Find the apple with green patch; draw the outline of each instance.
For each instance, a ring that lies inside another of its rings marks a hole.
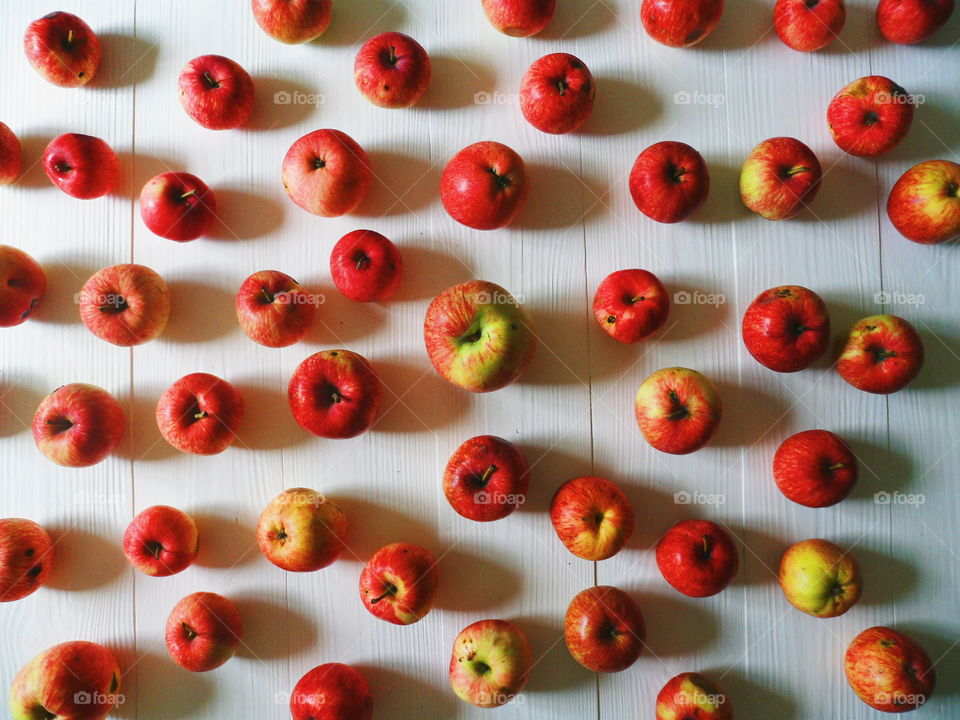
[[[821,539],[811,539],[795,543],[782,556],[779,568],[778,579],[785,597],[793,607],[811,616],[821,618],[833,618],[844,614],[855,604],[861,595],[863,580],[858,563],[852,554],[829,541]]]
[[[452,689],[461,700],[482,708],[498,707],[511,701],[521,692],[527,681],[532,665],[532,653],[526,636],[518,627],[505,620],[490,619],[476,622],[463,629],[455,639],[449,667],[449,675]]]

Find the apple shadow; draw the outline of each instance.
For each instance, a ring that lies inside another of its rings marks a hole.
[[[46,395],[42,392],[37,390],[32,378],[20,375],[16,378],[15,382],[0,382],[0,438],[11,437],[22,432],[31,432],[33,416]]]
[[[846,158],[839,160],[831,155],[820,160],[825,172],[818,193],[793,220],[804,223],[829,227],[830,222],[866,211],[875,212],[877,199],[873,174],[867,172],[865,167]],[[832,228],[826,232],[830,237],[837,238]]]
[[[211,239],[231,241],[254,239],[271,233],[282,225],[284,216],[284,206],[271,198],[230,188],[216,187],[214,191],[217,204],[217,217],[211,229],[204,237]]]
[[[116,452],[119,457],[136,462],[147,461],[158,461],[179,456],[181,452],[172,446],[162,437],[156,422],[156,408],[160,397],[166,389],[145,391],[142,387],[138,389],[132,398],[128,393],[119,399],[127,418],[127,434]],[[171,385],[176,378],[170,378]]]
[[[739,0],[736,5],[736,12],[725,12],[716,28],[702,41],[688,48],[669,48],[678,52],[693,50],[709,53],[741,49],[746,53],[762,43],[769,42],[780,42],[773,28],[773,9],[770,4],[756,0]]]
[[[591,463],[589,457],[576,456],[565,451],[562,443],[553,444],[542,439],[539,443],[527,442],[515,443],[530,467],[530,482],[525,502],[517,508],[519,512],[536,513],[548,513],[552,499],[558,488],[569,479],[582,476],[601,473]]]
[[[422,210],[437,199],[440,182],[440,170],[436,164],[431,164],[419,157],[386,150],[374,149],[367,151],[373,173],[373,181],[369,193],[354,213],[358,217],[379,219]]]
[[[160,337],[164,341],[180,344],[205,342],[219,338],[239,329],[235,308],[235,295],[200,278],[179,278],[167,281],[171,296],[171,311],[167,326]]]
[[[696,506],[678,501],[675,494],[646,486],[637,485],[624,481],[614,480],[627,496],[635,512],[635,526],[633,535],[625,546],[642,552],[653,552],[659,539],[675,524],[680,521],[693,518]],[[680,492],[686,488],[677,488],[675,492]]]
[[[564,640],[563,617],[537,617],[506,618],[524,632],[527,637],[531,647],[534,665],[523,693],[549,693],[573,687],[595,683],[595,674],[585,669],[574,660],[567,648]]]
[[[363,664],[353,666],[366,678],[374,698],[402,698],[402,701],[390,704],[390,717],[394,720],[421,720],[425,717],[437,717],[454,718],[462,702],[447,688],[441,690],[431,684],[392,668]]]
[[[197,566],[231,570],[249,563],[259,556],[259,550],[257,545],[255,524],[248,526],[241,522],[239,509],[224,507],[217,507],[208,509],[186,510],[194,519],[198,528],[200,550],[196,562]]]
[[[579,243],[581,239],[579,231],[586,219],[606,203],[606,190],[599,189],[597,182],[573,169],[529,162],[526,167],[530,191],[525,204],[512,227],[521,230],[564,230],[551,239],[559,243],[573,231],[572,237]]]
[[[742,202],[739,192],[739,180],[741,168],[732,166],[725,162],[705,158],[710,179],[710,191],[703,207],[689,217],[688,221],[692,224],[728,225],[738,219],[753,214]]]
[[[390,0],[366,0],[365,2],[352,4],[349,12],[340,12],[334,11],[330,25],[323,35],[308,44],[320,47],[327,46],[357,46],[362,42],[382,32],[404,27],[408,10],[401,4]]]
[[[726,380],[714,381],[723,404],[723,415],[716,433],[708,445],[714,447],[752,447],[766,437],[776,437],[777,428],[789,415],[790,408],[781,396],[768,393],[743,385],[735,386]]]
[[[41,264],[47,279],[47,289],[44,297],[26,322],[38,321],[44,323],[63,325],[72,324],[81,322],[77,297],[85,283],[97,270],[87,265],[72,265],[57,260],[50,262],[46,261]]]
[[[21,175],[14,181],[14,186],[22,188],[54,188],[43,167],[42,158],[46,147],[54,136],[49,134],[39,135],[27,133],[17,135],[21,146],[23,165]]]
[[[232,598],[243,621],[243,639],[237,650],[237,657],[264,661],[299,653],[318,645],[317,622],[281,604],[270,602],[258,597],[241,596]]]
[[[662,115],[663,109],[661,101],[656,94],[633,83],[619,78],[601,76],[595,80],[597,93],[592,114],[581,130],[585,135],[608,136],[630,133],[652,124]]]
[[[876,26],[876,7],[873,3],[869,6],[856,3],[847,3],[846,8],[846,21],[837,38],[833,39],[827,46],[816,52],[825,56],[848,57],[852,54],[862,53],[880,45],[882,38]],[[800,56],[807,53],[795,53]]]
[[[121,166],[121,181],[116,193],[137,201],[144,185],[155,176],[169,172],[182,171],[183,166],[180,159],[164,158],[138,152],[118,151],[117,155]],[[139,218],[140,214],[138,207],[135,212],[138,218],[135,222],[143,222]]]
[[[431,366],[422,364],[400,363],[378,360],[375,364],[375,369],[384,386],[380,414],[373,428],[377,432],[400,433],[417,433],[425,431],[434,431],[451,424],[463,416],[471,404],[468,393],[455,387],[439,376]]]
[[[373,303],[358,303],[348,299],[332,285],[316,287],[311,283],[305,284],[323,298],[323,303],[319,305],[313,325],[304,338],[308,343],[343,347],[356,340],[372,335],[386,322],[388,311],[384,306]]]
[[[130,690],[125,685],[122,690],[128,700],[110,715],[121,717],[141,717],[150,713],[139,712],[139,708],[163,708],[163,717],[169,720],[184,720],[194,717],[208,707],[215,695],[215,682],[211,673],[194,673],[178,667],[168,655],[157,652],[147,652],[140,657],[135,666],[128,664],[121,667],[133,668],[135,679]],[[128,708],[134,709],[135,714],[124,715]]]
[[[69,528],[53,524],[45,527],[54,540],[56,557],[53,570],[45,586],[55,589],[73,592],[88,590],[109,584],[123,573],[130,568],[120,548],[120,538],[105,538],[83,529]]]
[[[151,42],[146,39],[130,35],[113,32],[98,33],[103,60],[96,74],[85,87],[95,90],[106,90],[145,83],[154,73],[160,42]]]
[[[537,34],[530,37],[529,40],[544,41],[553,44],[557,41],[568,41],[602,33],[616,24],[617,18],[615,9],[605,2],[591,4],[585,12],[583,4],[559,2],[556,7],[554,17],[544,30]]]
[[[551,312],[547,307],[538,307],[529,302],[526,306],[533,319],[533,331],[537,338],[537,346],[530,364],[518,381],[522,385],[539,386],[588,385],[592,369],[589,362],[587,333],[593,320],[584,314],[563,314]],[[599,374],[593,373],[593,379],[597,378]]]
[[[671,302],[668,317],[658,335],[650,336],[653,342],[659,337],[666,342],[675,342],[702,337],[706,334],[722,329],[730,328],[733,322],[731,316],[733,303],[716,287],[710,287],[703,278],[679,275],[661,277],[670,296]]]
[[[908,387],[906,391],[933,392],[955,387],[960,381],[958,370],[960,351],[960,340],[955,333],[955,327],[934,321],[930,322],[920,320],[915,322],[915,327],[923,342],[925,357],[924,366],[913,382]]]
[[[737,546],[739,561],[738,571],[730,586],[751,586],[778,585],[778,571],[782,555],[791,543],[755,528],[746,528],[714,518],[715,522],[726,531]]]
[[[890,607],[893,603],[902,601],[917,594],[919,586],[919,573],[913,565],[894,554],[880,552],[864,543],[855,544],[857,537],[836,541],[844,549],[852,547],[850,551],[858,562],[864,579],[862,596],[857,604],[868,606],[883,606]]]
[[[893,164],[905,163],[902,173],[917,162],[935,158],[956,159],[948,156],[947,147],[954,148],[960,145],[960,128],[957,127],[955,111],[940,106],[935,99],[938,93],[937,89],[930,93],[925,93],[923,88],[907,87],[908,92],[924,96],[924,102],[917,107],[909,132],[900,144],[879,158],[881,162]],[[890,188],[882,188],[881,210],[885,215],[886,209],[885,203]]]
[[[918,44],[919,47],[951,48],[955,48],[957,38],[960,37],[960,14],[956,13],[952,13],[946,24],[931,37]]]
[[[235,385],[244,399],[246,409],[245,416],[238,430],[238,440],[233,447],[243,451],[277,450],[301,445],[309,441],[313,436],[302,430],[293,417],[287,397],[286,388],[268,387],[250,380],[240,379]]]
[[[734,707],[738,716],[760,718],[775,717],[779,720],[800,720],[799,708],[795,699],[779,693],[760,683],[756,672],[752,673],[749,679],[738,671],[735,665],[733,668],[708,668],[700,673],[720,685],[729,697],[730,704]],[[773,684],[777,681],[773,678],[769,684]]]
[[[385,505],[372,502],[364,498],[338,492],[330,496],[342,509],[350,522],[347,539],[347,551],[342,558],[346,560],[365,563],[379,549],[386,545],[396,542],[410,542],[424,547],[439,558],[440,552],[436,527]],[[441,492],[440,487],[442,471],[439,471],[436,480],[437,492]]]
[[[492,91],[496,84],[496,76],[490,69],[474,61],[440,54],[431,56],[432,73],[429,87],[416,106],[432,110],[444,110],[475,105],[483,105],[490,104]]]
[[[463,261],[448,253],[436,249],[410,244],[398,244],[404,263],[404,276],[397,293],[386,303],[431,300],[444,290],[458,283],[466,281],[473,277],[473,272]]]
[[[875,504],[875,495],[880,492],[904,491],[914,479],[915,464],[913,459],[908,453],[900,452],[886,446],[856,437],[848,437],[840,434],[850,446],[858,462],[858,479],[848,498]]]
[[[960,633],[960,627],[955,623],[951,626],[926,622],[897,623],[896,629],[919,643],[936,664],[935,668],[937,683],[931,701],[935,705],[939,699],[950,698],[950,707],[955,707],[956,699],[960,694],[960,648],[955,641]]]
[[[318,110],[316,109],[325,102],[325,97],[315,89],[288,79],[269,75],[254,77],[255,97],[252,113],[241,129],[245,131],[268,131],[295,125],[304,121]]]
[[[714,645],[719,637],[719,622],[711,612],[707,603],[700,599],[689,598],[674,590],[663,581],[664,593],[631,587],[629,583],[622,588],[634,598],[643,615],[647,632],[643,655],[661,658],[679,658],[695,653],[701,653]]]
[[[494,611],[506,605],[519,594],[521,587],[521,577],[509,568],[460,547],[456,547],[443,555],[438,561],[440,578],[435,607],[462,612]]]

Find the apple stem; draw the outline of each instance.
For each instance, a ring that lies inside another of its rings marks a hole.
[[[703,549],[704,556],[709,557],[710,553],[711,553],[712,543],[709,537],[705,535],[702,537]]]
[[[836,464],[829,466],[828,469],[829,471],[833,471],[844,468],[846,464],[842,463],[836,463]]]
[[[271,293],[270,293],[266,287],[261,287],[261,292],[263,296],[267,303],[273,303],[276,297]]]
[[[57,428],[57,432],[62,432],[69,429],[73,424],[69,419],[65,418],[59,418],[55,419],[48,419],[45,424],[53,426]]]
[[[57,172],[61,174],[64,174],[72,170],[72,167],[65,160],[61,160],[56,163],[54,167]]]
[[[689,412],[685,406],[681,402],[679,397],[676,392],[671,390],[668,396],[674,405],[674,409],[667,417],[668,420],[674,421],[683,419],[689,416]]]
[[[369,257],[364,253],[360,252],[357,259],[356,268],[358,270],[363,270],[370,266],[371,262]]]
[[[209,413],[201,410],[201,411],[195,413],[193,418],[198,420],[201,419],[208,417]]]
[[[798,166],[790,168],[786,171],[786,175],[788,178],[809,171],[809,168],[805,166]]]
[[[569,87],[567,83],[564,79],[559,79],[557,82],[557,86],[559,90],[561,97],[565,96],[566,91]]]
[[[98,307],[99,312],[115,312],[119,313],[128,309],[128,306],[125,300],[121,299],[120,301],[112,303],[103,304]]]
[[[188,639],[191,640],[197,637],[197,632],[185,622],[182,623],[182,627],[186,633]]]
[[[639,295],[641,296],[636,296],[631,298],[629,301],[630,304],[636,304],[637,302],[641,302],[645,301],[645,296]]]
[[[180,195],[180,199],[183,200],[187,199],[197,194],[195,189],[192,189]]]
[[[334,403],[338,403],[342,402],[342,397],[339,393],[339,392],[335,390],[331,392],[331,397]]]
[[[396,594],[398,590],[396,586],[388,582],[385,589],[384,593],[377,597],[370,600],[370,604],[375,604],[381,601],[387,597],[391,596]]]
[[[505,189],[511,186],[512,182],[507,176],[498,174],[495,168],[488,168],[488,172],[489,172],[495,177],[495,182],[499,189]]]
[[[950,183],[947,190],[948,196],[953,197],[960,197],[960,184],[954,183]]]
[[[151,543],[147,545],[147,549],[150,553],[155,559],[159,559],[160,552],[163,550],[161,543]]]
[[[479,481],[482,486],[484,486],[488,483],[490,478],[494,472],[498,470],[498,466],[492,464],[486,468]]]
[[[220,83],[215,80],[210,74],[208,70],[203,73],[203,78],[211,88],[219,88],[221,87]]]
[[[391,45],[390,49],[390,53],[387,59],[388,63],[392,65],[396,65],[398,61],[398,58],[396,54],[396,47]]]
[[[75,37],[75,33],[73,29],[68,30],[68,31],[65,43],[68,47],[72,45],[74,41]]]

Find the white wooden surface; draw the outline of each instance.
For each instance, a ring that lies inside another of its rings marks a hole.
[[[30,517],[54,531],[60,561],[49,585],[25,600],[0,606],[0,686],[41,649],[67,639],[92,639],[116,649],[125,668],[123,718],[286,718],[286,695],[303,671],[328,660],[356,664],[369,677],[379,718],[486,718],[452,696],[445,671],[457,630],[485,616],[513,619],[529,634],[537,663],[522,699],[495,712],[509,718],[652,718],[655,692],[676,672],[705,671],[727,688],[739,718],[860,720],[878,715],[854,698],[842,676],[842,651],[855,634],[873,624],[892,624],[921,640],[938,664],[939,693],[917,717],[952,720],[960,715],[958,502],[960,303],[956,246],[920,247],[900,238],[881,211],[889,188],[902,171],[921,158],[956,158],[960,143],[960,20],[919,48],[886,45],[875,30],[872,1],[851,1],[843,42],[809,57],[784,48],[771,30],[772,2],[732,0],[719,29],[700,47],[682,51],[660,47],[642,33],[638,0],[560,0],[556,20],[541,37],[515,41],[493,31],[475,0],[339,0],[329,33],[309,46],[285,47],[258,30],[245,1],[67,0],[59,8],[80,14],[103,39],[104,64],[93,86],[71,92],[48,85],[27,66],[19,39],[30,20],[51,9],[32,3],[0,4],[0,117],[23,139],[28,170],[17,186],[0,191],[0,241],[24,248],[45,265],[51,289],[36,318],[0,337],[0,515]],[[864,395],[845,385],[826,360],[791,377],[770,373],[749,358],[738,338],[739,317],[757,292],[779,283],[801,283],[825,296],[838,337],[859,316],[879,311],[876,292],[922,294],[925,303],[887,308],[913,321],[927,342],[928,366],[912,388],[889,398]],[[470,397],[435,376],[423,351],[420,326],[428,300],[448,285],[473,277],[496,281],[527,301],[543,345],[522,383],[488,396]],[[288,375],[308,353],[343,345],[369,357],[388,388],[383,416],[372,432],[349,441],[321,441],[299,430],[286,407]],[[120,455],[86,471],[57,468],[36,451],[27,426],[42,396],[67,381],[91,381],[116,393],[128,411],[132,431]],[[506,142],[526,158],[534,188],[516,226],[488,234],[461,228],[445,215],[437,197],[440,169],[458,148],[484,138]],[[280,159],[296,137],[319,127],[343,128],[367,149],[379,181],[358,214],[333,221],[309,216],[288,201],[280,183]],[[632,420],[632,394],[649,371],[675,363],[700,369],[718,381],[727,407],[719,435],[709,447],[689,457],[660,456],[643,442]],[[343,560],[318,574],[284,574],[256,551],[253,530],[260,509],[282,488],[296,485],[315,487],[341,502],[351,520],[350,548]],[[82,327],[72,296],[99,267],[133,260],[157,269],[174,288],[172,323],[161,339],[130,351],[106,345]],[[464,521],[444,501],[439,481],[446,458],[462,440],[479,433],[497,433],[519,444],[534,467],[530,496],[522,511],[491,526]],[[562,617],[570,597],[596,580],[634,592],[648,621],[650,651],[628,672],[599,678],[574,664],[562,642]],[[193,370],[219,374],[242,388],[250,409],[236,447],[213,459],[180,455],[161,440],[152,417],[156,398],[176,378]],[[637,506],[637,533],[624,554],[595,566],[568,555],[552,532],[546,510],[554,489],[570,476],[603,474],[625,486]],[[823,115],[830,97],[851,79],[884,73],[926,99],[904,144],[878,162],[844,157],[830,140]],[[775,135],[794,135],[815,149],[828,172],[812,213],[775,225],[748,214],[736,195],[737,169],[754,143]],[[840,620],[818,622],[787,607],[772,575],[784,547],[807,537],[826,537],[853,547],[867,575],[863,601]],[[831,428],[851,440],[862,462],[862,481],[851,499],[827,511],[789,505],[771,482],[771,455],[784,436],[811,427]],[[402,629],[377,621],[357,601],[359,568],[378,546],[397,540],[420,542],[442,557],[439,606],[424,622]],[[640,216],[629,199],[626,178],[636,153],[661,138],[690,142],[707,158],[714,186],[706,207],[689,223],[662,227]],[[670,523],[691,515],[723,521],[741,542],[742,570],[732,587],[713,599],[694,601],[675,593],[658,575],[650,548]],[[723,303],[675,305],[665,331],[640,347],[620,346],[601,334],[588,311],[593,290],[607,272],[634,266],[653,270],[673,291],[723,296]],[[250,271],[283,269],[326,296],[318,326],[304,343],[280,351],[256,346],[239,332],[232,295]],[[558,49],[579,55],[598,79],[595,115],[578,135],[552,138],[529,128],[511,98],[528,63]],[[240,656],[212,674],[188,674],[168,660],[161,635],[166,615],[180,597],[200,589],[236,598],[248,630]],[[352,62],[360,42],[385,30],[401,30],[420,40],[434,59],[434,83],[415,110],[387,112],[365,102],[352,85]],[[193,124],[178,104],[175,78],[185,61],[204,53],[226,54],[246,67],[257,83],[257,107],[249,128],[217,134]],[[181,246],[152,236],[141,223],[134,199],[146,178],[168,169],[192,171],[213,186],[224,214],[215,236]],[[396,300],[382,306],[357,306],[339,297],[328,278],[328,252],[337,238],[358,226],[380,230],[401,246],[409,275]],[[175,505],[198,517],[202,548],[197,566],[159,581],[134,573],[122,557],[119,538],[133,514],[157,502]],[[123,187],[112,197],[81,203],[53,189],[37,163],[47,140],[67,130],[102,136],[122,155]],[[924,495],[921,506],[874,503],[880,490]],[[278,91],[321,94],[321,105],[275,104]],[[723,495],[722,505],[677,504],[676,492]],[[503,93],[477,105],[476,93]]]

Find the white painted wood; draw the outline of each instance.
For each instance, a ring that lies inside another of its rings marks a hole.
[[[31,655],[58,641],[81,638],[105,642],[122,654],[127,701],[116,715],[131,718],[288,717],[284,697],[303,672],[324,661],[356,663],[370,679],[379,717],[485,718],[451,694],[445,673],[453,638],[462,627],[485,616],[511,619],[528,632],[538,661],[521,701],[496,711],[508,718],[652,718],[655,693],[677,671],[703,670],[727,688],[739,717],[874,717],[845,687],[842,651],[856,633],[873,624],[896,624],[921,639],[938,661],[941,690],[922,715],[945,720],[958,715],[957,492],[949,472],[957,463],[957,259],[952,247],[917,247],[899,237],[882,212],[889,186],[915,160],[958,155],[957,18],[931,42],[914,48],[885,45],[873,26],[873,2],[851,1],[843,42],[811,57],[787,50],[771,31],[772,3],[731,3],[719,29],[701,47],[682,51],[659,47],[642,33],[637,0],[561,1],[556,20],[542,37],[514,41],[489,28],[477,2],[340,2],[327,36],[306,46],[284,47],[259,31],[245,4],[70,1],[61,8],[81,14],[105,41],[103,77],[90,88],[64,91],[42,82],[22,57],[20,33],[38,12],[21,3],[0,5],[0,59],[6,69],[0,116],[23,139],[28,168],[54,135],[71,130],[102,136],[122,155],[124,188],[114,197],[81,203],[54,190],[38,165],[0,195],[2,242],[22,247],[45,264],[52,288],[36,319],[3,334],[0,346],[0,456],[5,478],[0,515],[31,517],[56,531],[62,560],[47,589],[0,608],[0,683],[7,684]],[[775,376],[750,359],[739,339],[739,317],[756,293],[788,281],[815,289],[830,305],[836,337],[860,316],[877,311],[877,291],[923,294],[925,303],[891,308],[914,322],[927,341],[928,367],[915,386],[890,398],[867,397],[846,386],[826,360],[795,376]],[[543,343],[524,381],[492,395],[469,397],[436,377],[423,351],[420,325],[429,300],[448,285],[473,277],[495,281],[526,300]],[[386,385],[384,414],[372,432],[347,442],[317,440],[296,427],[285,404],[286,381],[303,357],[330,347],[348,347],[369,357]],[[94,382],[114,392],[128,410],[132,431],[120,455],[88,471],[57,469],[36,452],[27,426],[40,398],[74,379]],[[484,138],[505,142],[526,158],[534,188],[516,226],[488,234],[461,228],[444,214],[436,192],[443,164],[459,148]],[[72,297],[92,271],[131,259],[157,269],[173,287],[174,312],[164,337],[131,351],[109,347],[82,328]],[[292,141],[321,126],[343,129],[367,150],[378,178],[371,196],[355,215],[331,221],[309,216],[285,198],[279,164]],[[648,372],[679,363],[715,378],[726,403],[716,442],[690,457],[664,457],[645,445],[632,419],[633,394]],[[259,555],[252,532],[262,507],[283,487],[315,487],[343,505],[352,528],[345,559],[316,574],[286,575]],[[444,463],[460,442],[479,433],[496,433],[521,446],[534,468],[530,495],[521,512],[493,525],[471,524],[449,509],[439,485]],[[596,678],[572,662],[562,640],[562,616],[572,595],[597,581],[632,591],[649,621],[649,653],[624,674]],[[844,157],[829,138],[823,113],[835,90],[871,71],[888,75],[927,99],[905,144],[877,162]],[[182,457],[161,440],[152,417],[156,399],[178,377],[199,370],[221,375],[243,390],[249,411],[236,446],[217,458]],[[569,555],[553,534],[545,509],[560,482],[587,472],[606,476],[624,486],[637,507],[637,534],[622,555],[594,566]],[[755,142],[785,133],[809,143],[829,171],[812,211],[786,223],[768,223],[742,208],[735,187],[740,164]],[[823,512],[791,506],[774,487],[769,464],[781,439],[812,426],[832,429],[851,440],[862,462],[861,484],[849,501]],[[787,544],[821,536],[852,546],[867,575],[863,601],[841,620],[816,621],[788,608],[771,574]],[[379,546],[399,539],[423,543],[442,559],[438,609],[414,627],[396,628],[369,617],[356,598],[359,568]],[[692,221],[661,227],[639,214],[626,191],[629,168],[642,148],[663,138],[687,141],[705,154],[714,184],[707,206]],[[691,601],[673,591],[657,572],[651,549],[660,533],[684,516],[725,522],[742,549],[742,572],[728,591],[709,600]],[[640,347],[620,347],[595,327],[588,305],[602,277],[624,266],[650,268],[674,291],[724,296],[718,304],[675,304],[666,328]],[[589,65],[599,84],[595,114],[580,134],[548,137],[527,126],[513,100],[522,72],[537,56],[558,50],[574,52]],[[179,598],[200,589],[236,598],[248,630],[240,656],[212,674],[191,675],[171,664],[161,640],[166,615]],[[256,347],[237,329],[232,296],[246,275],[261,268],[288,271],[327,299],[306,342],[281,350]],[[389,112],[367,104],[352,87],[352,60],[361,41],[393,28],[417,37],[435,60],[433,86],[416,109]],[[197,127],[178,106],[175,79],[185,61],[204,53],[226,54],[248,68],[257,83],[257,109],[248,129],[219,133]],[[134,200],[145,179],[169,169],[192,171],[214,187],[225,219],[213,237],[180,246],[154,236],[142,224]],[[179,506],[199,519],[202,549],[198,565],[171,579],[148,579],[128,569],[119,548],[123,529],[135,513],[157,502]],[[327,272],[330,247],[343,233],[362,226],[381,231],[402,247],[408,276],[396,300],[360,307],[338,297]],[[921,507],[874,504],[877,490],[923,494]],[[316,106],[274,103],[278,91],[322,95]],[[722,494],[722,505],[677,504],[674,494]]]

